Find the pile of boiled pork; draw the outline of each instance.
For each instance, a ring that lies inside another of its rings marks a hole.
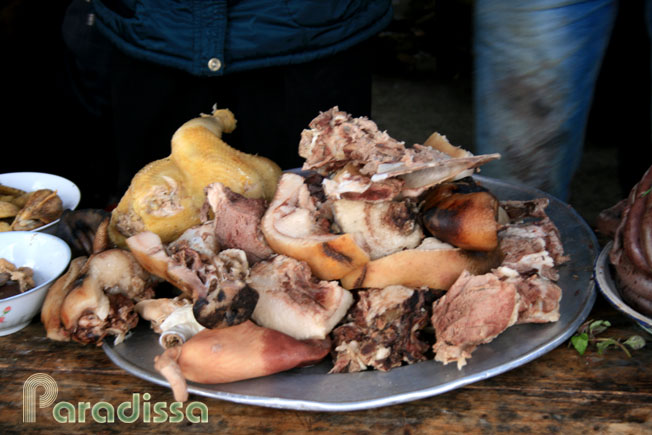
[[[557,229],[545,212],[548,200],[500,201],[471,177],[477,167],[500,156],[492,155],[475,156],[448,143],[445,137],[435,133],[422,145],[406,146],[380,130],[367,118],[353,118],[336,107],[319,115],[302,134],[298,153],[306,160],[301,172],[284,172],[272,200],[246,198],[217,182],[205,187],[206,204],[200,224],[166,245],[157,234],[145,230],[127,239],[128,250],[112,249],[93,254],[85,263],[80,298],[93,294],[93,304],[81,303],[67,311],[59,305],[49,337],[99,343],[109,334],[122,340],[140,317],[150,322],[165,349],[154,365],[170,383],[178,401],[187,399],[186,380],[204,383],[222,383],[266,375],[332,358],[331,373],[383,370],[430,359],[463,367],[477,346],[489,342],[513,324],[557,321],[561,296],[557,266],[567,261]],[[153,287],[163,279],[181,291],[172,298],[156,297]]]

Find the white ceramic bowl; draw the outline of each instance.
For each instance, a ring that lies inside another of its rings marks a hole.
[[[36,172],[16,172],[0,174],[0,184],[26,191],[32,191],[40,189],[48,189],[55,190],[62,201],[64,210],[66,209],[75,210],[79,203],[81,198],[80,190],[73,182],[63,177],[51,174]],[[34,231],[54,234],[59,220],[59,218],[53,222],[35,229]]]
[[[36,287],[25,292],[5,299],[0,299],[0,336],[11,334],[27,326],[35,315],[39,312],[49,288],[54,281],[66,270],[71,258],[71,251],[68,245],[62,240],[50,234],[39,232],[16,231],[0,232],[0,258],[4,258],[18,267],[25,266],[33,268]]]

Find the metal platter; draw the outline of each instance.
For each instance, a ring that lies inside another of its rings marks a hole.
[[[512,326],[490,343],[477,348],[466,366],[459,371],[455,364],[443,365],[432,360],[393,369],[388,372],[371,371],[346,374],[326,374],[332,365],[329,360],[312,367],[293,370],[269,376],[232,383],[212,385],[188,383],[189,391],[197,395],[250,405],[309,411],[351,411],[392,405],[420,399],[444,393],[460,387],[492,377],[525,364],[545,354],[566,341],[588,316],[596,298],[593,271],[599,245],[591,229],[572,207],[538,190],[509,184],[496,180],[478,176],[474,178],[490,190],[501,200],[523,200],[547,196],[551,200],[546,212],[559,228],[566,253],[570,255],[571,261],[561,267],[559,284],[563,290],[559,322],[544,324],[526,324]],[[103,344],[104,351],[115,364],[133,375],[159,385],[169,386],[153,367],[154,357],[162,352],[157,335],[143,321],[128,339],[119,345]]]

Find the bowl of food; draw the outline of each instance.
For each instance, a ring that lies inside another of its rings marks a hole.
[[[652,335],[652,318],[638,311],[625,300],[622,295],[615,278],[615,270],[609,259],[609,254],[614,243],[610,241],[605,246],[597,258],[595,266],[595,276],[598,288],[609,303],[622,313],[637,323],[643,329]]]
[[[0,232],[9,231],[36,231],[54,234],[61,215],[65,209],[74,210],[79,204],[81,197],[79,188],[71,181],[58,175],[36,172],[15,172],[0,174]]]
[[[9,231],[0,233],[0,336],[11,334],[27,326],[35,315],[39,312],[50,285],[64,272],[69,263],[71,256],[71,251],[68,245],[62,240],[52,235],[46,233],[33,231]]]
[[[596,225],[597,231],[610,239],[596,260],[595,275],[598,286],[607,300],[618,309],[639,324],[643,329],[652,334],[652,193],[652,166],[632,188],[628,196],[611,207],[602,211],[598,217]]]

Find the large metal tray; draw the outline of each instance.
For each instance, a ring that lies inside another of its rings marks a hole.
[[[566,341],[588,316],[596,297],[593,275],[594,262],[598,252],[598,243],[593,232],[583,219],[568,205],[538,190],[514,185],[483,177],[474,177],[502,200],[511,199],[522,200],[545,196],[551,198],[547,212],[559,228],[566,252],[570,255],[571,261],[561,267],[559,283],[563,290],[559,321],[554,323],[517,325],[510,328],[490,343],[479,347],[463,369],[458,370],[455,364],[443,365],[432,360],[393,369],[388,372],[371,371],[347,374],[326,374],[331,365],[330,361],[311,367],[293,370],[265,377],[225,384],[209,385],[189,383],[189,392],[199,395],[234,402],[268,407],[312,411],[348,411],[366,409],[402,403],[441,394],[463,386],[492,377],[525,364],[545,354]],[[130,337],[119,345],[103,344],[104,351],[115,364],[133,375],[159,385],[170,385],[153,368],[154,357],[162,352],[157,335],[143,321]]]

